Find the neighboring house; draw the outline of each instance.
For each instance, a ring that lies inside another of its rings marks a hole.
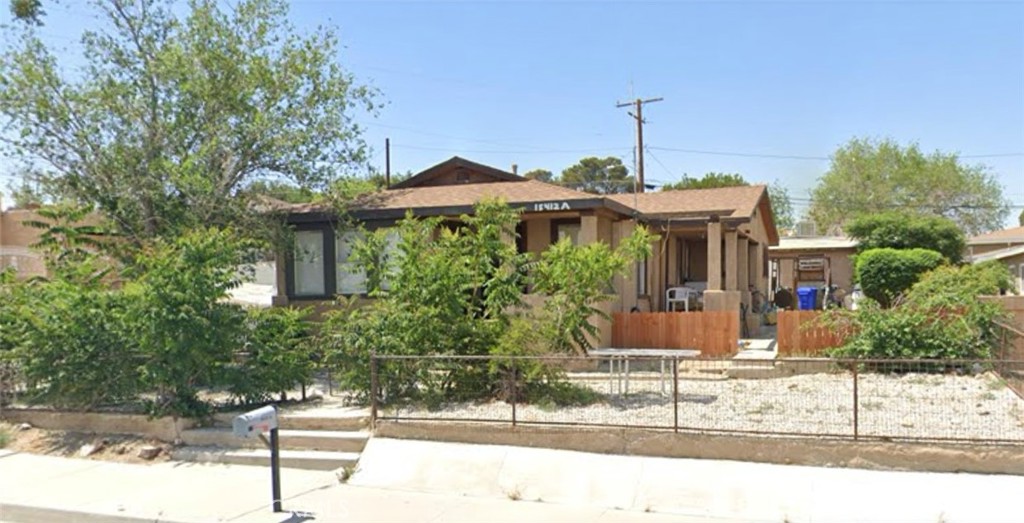
[[[13,209],[0,212],[0,271],[13,268],[19,278],[29,278],[35,276],[46,276],[47,270],[43,258],[36,252],[31,249],[31,245],[37,242],[42,232],[41,230],[23,225],[24,221],[40,220],[40,216],[30,209]]]
[[[632,310],[666,310],[666,289],[685,285],[703,292],[703,307],[708,310],[739,310],[741,303],[750,303],[750,287],[767,291],[767,248],[779,242],[765,186],[757,186],[636,194],[600,195],[581,192],[533,180],[454,156],[386,190],[358,197],[348,208],[348,215],[370,230],[392,227],[409,212],[418,217],[442,216],[457,220],[460,215],[471,213],[476,202],[496,197],[523,211],[515,240],[519,251],[538,255],[562,237],[581,245],[601,241],[614,247],[641,223],[660,236],[649,259],[643,261],[628,275],[614,280],[614,300],[605,304],[605,312],[628,312]],[[276,305],[323,302],[337,295],[363,295],[366,291],[365,279],[349,258],[360,233],[339,227],[336,213],[330,208],[309,204],[280,206],[295,231],[295,249],[278,257]],[[598,322],[604,345],[611,341],[609,322]]]
[[[828,285],[835,285],[847,294],[853,289],[854,273],[852,257],[856,252],[858,242],[852,238],[836,236],[815,236],[813,237],[785,237],[780,239],[779,244],[769,249],[769,258],[771,262],[771,281],[772,289],[785,288],[792,290],[802,287],[822,287]]]
[[[968,259],[973,263],[980,263],[993,260],[998,260],[1007,265],[1010,271],[1014,275],[1019,293],[1024,293],[1024,226],[997,231],[973,237],[967,241]]]

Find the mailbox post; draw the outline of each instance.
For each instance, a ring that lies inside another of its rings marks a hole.
[[[280,466],[277,407],[272,404],[235,417],[233,421],[233,432],[236,436],[248,438],[259,437],[270,448],[271,454],[272,489],[272,499],[273,513],[282,512],[280,481]],[[268,430],[270,434],[269,442],[262,434]]]

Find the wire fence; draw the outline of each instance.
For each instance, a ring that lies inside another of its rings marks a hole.
[[[955,441],[989,444],[1024,444],[1024,399],[1004,376],[1024,371],[1023,360],[903,360],[790,358],[755,360],[678,358],[666,351],[665,357],[574,357],[372,356],[371,410],[374,420],[490,423],[512,425],[638,428],[682,432],[864,440]]]

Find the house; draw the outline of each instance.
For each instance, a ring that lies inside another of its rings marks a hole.
[[[852,257],[856,253],[858,242],[851,238],[839,236],[817,236],[801,237],[782,237],[778,244],[769,248],[771,289],[786,288],[792,291],[801,287],[823,287],[827,285],[835,285],[844,293],[852,292],[854,281],[854,270]]]
[[[1010,271],[1014,275],[1019,293],[1024,293],[1024,226],[991,232],[973,237],[967,240],[968,259],[973,263],[980,263],[993,260],[998,260],[1007,265]]]
[[[392,227],[409,212],[418,217],[441,216],[453,219],[472,212],[475,202],[497,197],[522,210],[515,241],[520,252],[538,255],[562,237],[580,245],[600,241],[615,246],[638,226],[647,226],[660,237],[650,258],[640,262],[629,275],[616,278],[612,300],[604,304],[607,313],[637,310],[663,311],[667,309],[666,291],[685,285],[702,294],[698,304],[706,310],[740,310],[740,303],[750,304],[752,288],[767,292],[767,251],[779,240],[765,186],[757,186],[636,194],[596,195],[537,181],[455,156],[387,189],[359,197],[347,208],[347,215],[369,230]],[[317,204],[282,205],[286,221],[295,230],[295,249],[278,255],[276,305],[321,303],[338,295],[363,295],[366,291],[365,278],[348,258],[360,232],[340,227],[335,211]],[[609,344],[611,326],[607,321],[599,321],[602,344]]]
[[[30,246],[38,241],[42,233],[40,229],[30,227],[24,224],[25,221],[38,221],[43,219],[31,209],[11,209],[4,211],[0,211],[0,270],[13,269],[19,278],[29,278],[35,276],[47,276],[47,269],[44,260],[40,254],[32,250]]]

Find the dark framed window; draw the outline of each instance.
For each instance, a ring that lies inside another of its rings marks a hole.
[[[574,245],[579,245],[579,238],[581,227],[581,220],[578,218],[569,218],[567,219],[555,219],[551,220],[551,244],[556,243],[564,238],[569,238]]]

